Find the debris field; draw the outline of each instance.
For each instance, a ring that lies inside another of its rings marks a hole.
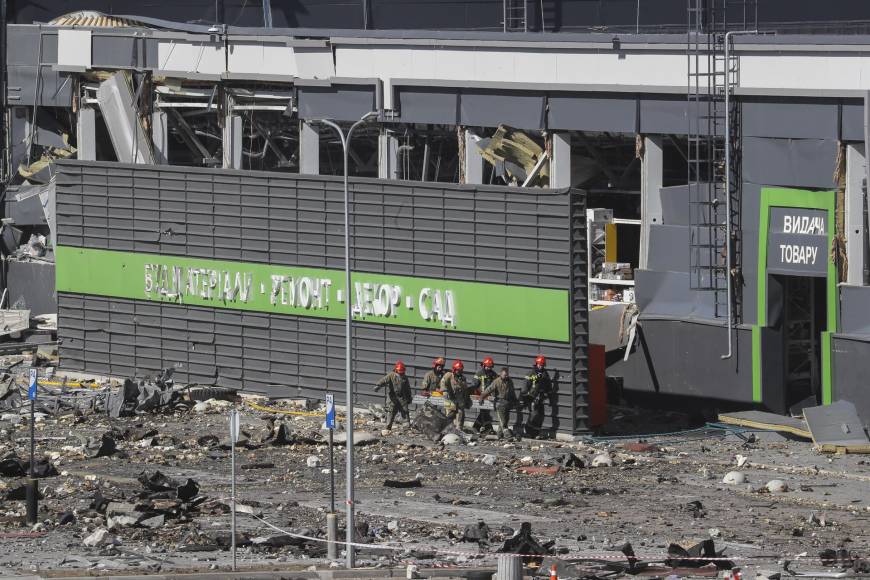
[[[583,561],[585,575],[611,577],[615,574],[715,576],[719,568],[735,566],[772,570],[848,569],[852,575],[863,575],[870,544],[870,455],[820,454],[807,442],[772,433],[733,427],[691,425],[685,415],[612,408],[611,431],[638,432],[645,426],[667,425],[671,434],[593,438],[572,442],[499,439],[492,435],[453,433],[435,437],[405,424],[383,432],[382,408],[370,407],[355,415],[355,472],[358,566],[493,566],[500,550],[528,555],[527,563],[545,568],[556,561],[570,578],[571,566]],[[322,409],[302,401],[239,397],[225,391],[172,386],[171,376],[112,387],[59,378],[37,405],[35,428],[40,523],[25,525],[24,481],[29,469],[29,408],[11,385],[27,381],[13,372],[6,376],[0,430],[0,567],[5,575],[39,572],[211,570],[229,568],[231,482],[228,414],[235,407],[241,412],[241,436],[236,448],[237,484],[237,538],[239,565],[247,568],[320,569],[342,565],[326,559],[325,519],[330,503],[329,450]],[[335,432],[335,503],[344,540],[345,432]]]

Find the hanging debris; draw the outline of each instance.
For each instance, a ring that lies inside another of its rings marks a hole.
[[[519,130],[501,124],[492,137],[482,139],[476,143],[484,159],[494,167],[495,174],[509,184],[517,185],[546,187],[549,183],[549,168],[546,162],[548,155],[543,147],[525,133]]]

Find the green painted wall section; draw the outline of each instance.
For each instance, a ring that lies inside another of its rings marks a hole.
[[[283,266],[59,246],[56,250],[56,280],[58,292],[63,292],[241,310],[335,319],[345,319],[344,271]],[[569,292],[565,290],[354,272],[352,279],[354,319],[374,323],[565,342],[569,341]]]
[[[828,248],[833,240],[835,219],[835,193],[831,191],[813,191],[784,188],[772,188],[766,187],[761,189],[761,197],[758,245],[757,323],[752,329],[753,398],[755,402],[763,402],[763,387],[761,376],[762,355],[760,329],[767,326],[767,242],[769,226],[769,213],[771,207],[783,207],[826,210],[828,215]],[[831,334],[837,331],[838,292],[836,266],[828,256],[828,268],[826,283],[827,330],[821,333],[822,383],[822,404],[832,403],[832,395]]]

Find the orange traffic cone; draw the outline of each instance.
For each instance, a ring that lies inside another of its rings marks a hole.
[[[552,564],[550,570],[550,580],[558,580],[557,566],[556,564]]]

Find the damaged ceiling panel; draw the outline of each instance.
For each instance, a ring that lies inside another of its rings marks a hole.
[[[155,164],[150,139],[140,119],[139,114],[134,105],[134,94],[130,75],[125,70],[115,74],[107,80],[101,83],[97,92],[97,99],[116,154],[119,161],[128,163]]]

